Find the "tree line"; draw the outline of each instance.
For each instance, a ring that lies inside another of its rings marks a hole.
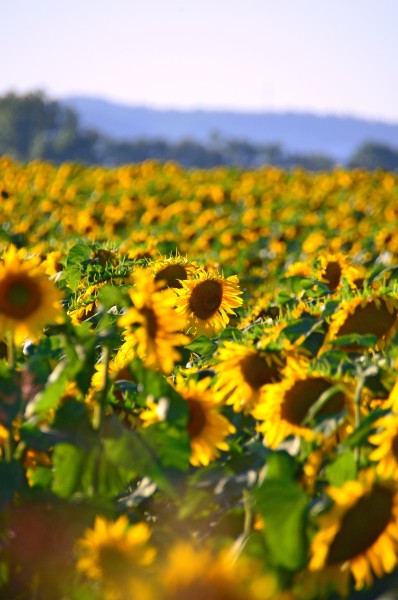
[[[159,139],[142,139],[121,141],[105,136],[94,130],[81,128],[77,114],[71,109],[53,100],[48,99],[43,92],[35,92],[24,95],[20,95],[10,92],[0,98],[0,155],[7,154],[21,161],[40,159],[51,161],[57,164],[67,161],[113,166],[153,159],[161,161],[175,161],[186,167],[196,167],[209,168],[222,165],[255,168],[265,165],[272,165],[287,169],[297,166],[313,171],[326,170],[335,166],[335,161],[329,156],[322,154],[297,154],[286,151],[278,144],[255,144],[242,140],[223,140],[216,136],[209,144],[205,145],[189,139],[174,143]],[[372,142],[368,142],[361,145],[352,155],[345,166],[355,168],[397,170],[398,166],[398,149]]]

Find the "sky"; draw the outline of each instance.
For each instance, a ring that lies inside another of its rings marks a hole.
[[[396,60],[398,56],[398,0],[0,0],[1,46],[0,95],[12,90],[21,93],[42,89],[49,97],[57,99],[70,96],[96,96],[134,106],[186,109],[224,109],[249,112],[276,111],[293,111],[356,116],[398,123],[398,81]]]

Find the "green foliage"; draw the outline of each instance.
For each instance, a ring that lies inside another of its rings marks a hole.
[[[339,487],[343,485],[345,482],[355,480],[357,473],[357,468],[355,456],[349,451],[345,451],[337,456],[337,458],[326,467],[326,478],[331,485]]]
[[[305,564],[307,553],[306,521],[308,506],[308,499],[301,486],[288,479],[268,479],[258,488],[253,491],[254,506],[264,519],[264,536],[275,564],[286,569],[293,571],[300,568]]]

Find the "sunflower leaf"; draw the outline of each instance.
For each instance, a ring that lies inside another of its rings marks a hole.
[[[198,337],[185,347],[192,352],[201,356],[212,354],[216,349],[217,347],[207,336],[203,335]]]
[[[326,477],[329,483],[334,486],[340,487],[347,481],[355,480],[357,473],[356,460],[353,452],[347,451],[341,454],[331,463],[326,468]]]
[[[83,262],[89,260],[91,257],[91,250],[87,244],[77,243],[70,249],[67,256],[66,263],[67,267],[76,266],[78,267],[82,265]]]
[[[288,570],[295,570],[304,566],[307,556],[306,519],[308,504],[308,499],[303,489],[293,482],[277,479],[265,480],[261,487],[252,492],[255,504],[255,508],[261,515],[264,521],[264,537],[273,557],[275,564]]]
[[[348,347],[352,346],[369,347],[374,347],[377,342],[377,336],[373,334],[366,334],[362,335],[354,333],[352,334],[340,336],[330,342],[335,347]]]
[[[362,445],[370,434],[375,428],[373,423],[389,412],[380,408],[376,408],[368,415],[362,420],[360,426],[349,436],[344,440],[343,445],[351,448]]]

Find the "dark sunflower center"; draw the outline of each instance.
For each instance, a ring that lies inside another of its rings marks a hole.
[[[131,570],[132,565],[130,557],[118,547],[116,545],[104,544],[98,549],[98,560],[104,579],[109,580],[116,580],[120,577],[125,577]]]
[[[189,304],[191,310],[199,319],[206,320],[212,317],[217,311],[221,305],[223,296],[223,291],[222,284],[215,280],[206,280],[199,283],[193,290],[190,297]]]
[[[115,381],[119,381],[121,380],[128,381],[132,380],[132,376],[128,368],[126,367],[125,367],[117,371],[115,378]]]
[[[145,318],[147,334],[152,340],[156,339],[158,328],[158,324],[157,317],[153,309],[149,307],[143,307],[140,311]]]
[[[179,280],[183,280],[187,279],[188,275],[186,269],[182,265],[176,264],[174,265],[170,265],[164,268],[157,273],[155,277],[155,281],[158,282],[160,281],[165,282],[168,287],[177,288],[183,288]]]
[[[340,528],[333,541],[330,547],[326,561],[328,565],[333,565],[341,563],[354,558],[368,549],[373,545],[386,528],[391,518],[393,502],[393,497],[390,491],[380,486],[375,486],[373,490],[368,494],[360,499],[343,517]]]
[[[337,261],[331,261],[327,264],[324,278],[326,283],[332,292],[337,288],[338,284],[339,285],[342,272],[340,265]]]
[[[254,354],[244,357],[240,364],[242,374],[246,382],[252,389],[257,390],[266,384],[280,380],[279,372],[276,364],[268,365],[264,357],[257,354]]]
[[[392,452],[396,461],[398,461],[398,434],[396,434],[393,439],[391,444]]]
[[[190,438],[194,438],[200,435],[206,424],[206,414],[204,410],[200,401],[189,399],[188,402],[188,419],[187,430]]]
[[[0,312],[8,317],[16,319],[22,319],[27,318],[35,312],[41,304],[42,296],[40,286],[37,280],[24,274],[18,275],[8,275],[0,285]]]
[[[311,407],[315,404],[322,394],[332,387],[332,384],[323,378],[319,377],[296,382],[293,387],[287,390],[281,407],[281,418],[294,425],[301,425]],[[341,412],[344,407],[344,396],[342,392],[338,392],[331,397],[322,407],[318,412],[316,416],[324,416],[330,414],[335,414]]]
[[[394,324],[397,317],[397,311],[395,307],[391,314],[385,302],[382,300],[378,307],[375,301],[368,302],[364,307],[358,306],[355,310],[353,314],[348,316],[342,327],[338,331],[338,336],[348,335],[355,333],[363,335],[368,334],[373,334],[380,338],[387,334],[390,329]]]

